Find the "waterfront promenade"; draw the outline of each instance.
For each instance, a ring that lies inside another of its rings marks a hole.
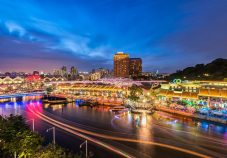
[[[213,116],[208,114],[192,113],[182,111],[178,110],[171,109],[166,107],[156,107],[156,110],[161,111],[167,112],[172,114],[179,115],[192,118],[197,119],[205,120],[219,123],[226,124],[227,126],[227,117],[221,117]]]

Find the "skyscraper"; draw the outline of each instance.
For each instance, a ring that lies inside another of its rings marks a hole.
[[[68,67],[64,66],[61,68],[62,74],[63,77],[67,77],[67,68]]]
[[[129,63],[130,61],[129,56],[128,54],[121,52],[119,52],[115,54],[114,57],[114,77],[121,77],[126,78],[124,77],[129,77]]]
[[[53,75],[57,77],[62,76],[62,70],[60,69],[56,69],[53,71]]]
[[[131,77],[137,77],[142,74],[142,59],[140,58],[130,58],[129,74]]]
[[[72,76],[76,76],[78,73],[78,71],[76,67],[72,66],[70,72],[70,73]]]
[[[76,67],[72,66],[70,70],[70,75],[68,76],[69,78],[67,79],[71,80],[75,80],[78,76],[78,71]]]

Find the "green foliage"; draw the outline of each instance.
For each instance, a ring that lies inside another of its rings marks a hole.
[[[5,158],[13,157],[14,153],[16,152],[18,158],[27,158],[25,157],[32,158],[79,158],[79,156],[65,151],[63,148],[59,147],[53,148],[52,144],[47,146],[47,147],[42,146],[43,138],[39,135],[31,131],[22,116],[18,116],[10,115],[9,117],[3,118],[4,117],[0,116],[0,157]]]
[[[160,88],[153,89],[151,88],[149,92],[151,96],[155,97],[155,99],[158,95],[160,91]]]
[[[30,131],[29,127],[25,124],[24,118],[21,116],[16,116],[10,115],[10,116],[6,118],[2,118],[1,116],[0,127],[1,128],[0,133],[1,145],[2,149],[6,151],[9,154],[7,155],[12,155],[15,151],[19,157],[24,157],[32,155],[39,146],[41,145],[42,139],[40,136]]]
[[[51,86],[47,87],[46,90],[47,94],[51,94],[49,93],[53,92],[54,88]]]
[[[188,105],[187,104],[187,102],[183,100],[179,100],[178,102],[177,100],[177,104],[184,106]]]
[[[227,59],[223,59],[219,58],[221,59],[217,59],[208,64],[204,65],[205,64],[198,64],[194,67],[188,67],[181,71],[176,71],[178,72],[172,74],[167,78],[170,80],[174,80],[172,79],[178,78],[186,80],[222,80],[225,78],[227,78]]]
[[[178,103],[177,104],[184,106],[187,106],[197,108],[197,103],[194,101],[184,100],[180,100],[176,102]]]
[[[26,157],[34,155],[38,148],[39,149],[41,146],[42,142],[42,138],[38,135],[34,133],[31,131],[25,130],[27,131],[18,132],[16,136],[15,141],[18,141],[18,143],[15,143],[19,145],[19,153],[18,151],[19,155],[19,158]]]
[[[135,102],[139,100],[141,94],[142,96],[143,92],[142,88],[136,85],[133,85],[129,88],[130,94],[128,97],[129,99]]]
[[[47,147],[43,148],[42,148],[37,152],[36,153],[34,156],[34,158],[81,158],[81,156],[79,155],[74,155],[73,153],[69,153],[64,150],[64,149],[59,146],[55,146],[55,149],[54,146],[51,144],[50,143]]]

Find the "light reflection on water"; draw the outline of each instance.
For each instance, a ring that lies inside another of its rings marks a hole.
[[[181,131],[181,130],[189,132],[203,132],[208,134],[217,135],[222,137],[227,140],[227,126],[204,121],[197,121],[189,120],[180,117],[178,118],[169,114],[157,113],[153,115],[139,114],[134,114],[128,113],[116,119],[115,118],[114,114],[109,111],[109,108],[102,106],[92,108],[86,107],[80,107],[75,103],[73,104],[71,103],[65,106],[63,105],[59,105],[51,106],[43,105],[41,99],[40,101],[40,96],[36,97],[27,97],[20,101],[14,102],[0,103],[0,114],[6,115],[13,114],[17,115],[18,114],[23,114],[27,116],[25,117],[32,118],[36,117],[27,111],[26,106],[31,106],[31,105],[35,106],[40,107],[39,110],[43,110],[41,109],[44,108],[51,112],[63,115],[68,115],[68,118],[76,119],[80,119],[86,123],[90,123],[92,125],[99,123],[102,124],[99,126],[109,126],[106,128],[111,128],[116,130],[131,131],[136,130],[139,138],[142,138],[147,140],[151,140],[153,139],[151,134],[153,130],[153,124],[161,124],[167,127],[172,129]],[[24,114],[24,110],[26,111]]]
[[[178,143],[176,142],[180,139],[175,138],[181,136],[181,138],[186,142],[190,139],[190,141],[196,140],[197,136],[189,134],[181,135],[180,134],[182,131],[190,133],[201,133],[207,136],[212,136],[214,135],[223,138],[227,140],[227,127],[224,125],[216,124],[204,121],[195,121],[182,117],[177,117],[169,114],[156,112],[156,113],[152,115],[127,113],[117,116],[112,112],[110,112],[110,108],[105,106],[100,106],[91,108],[86,106],[80,108],[77,103],[70,103],[66,105],[54,105],[50,106],[42,103],[39,97],[35,98],[32,97],[28,98],[16,102],[0,103],[0,113],[3,113],[4,115],[15,114],[22,114],[28,119],[35,119],[35,130],[39,131],[44,130],[44,135],[46,134],[44,125],[43,121],[36,117],[33,113],[29,112],[28,107],[33,106],[42,113],[49,114],[49,113],[57,115],[73,122],[79,123],[84,125],[88,127],[92,127],[102,129],[105,133],[111,135],[110,132],[117,133],[121,136],[124,134],[129,137],[149,141],[158,141],[162,139]],[[145,145],[141,143],[137,143],[132,146],[142,153],[145,153],[149,155],[153,155],[156,151],[153,146]],[[143,157],[143,155],[139,156],[137,157]],[[69,141],[72,139],[70,137]],[[57,136],[61,137],[60,135]]]

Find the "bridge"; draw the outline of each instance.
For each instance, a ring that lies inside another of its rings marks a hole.
[[[0,95],[0,99],[5,99],[14,98],[28,96],[42,95],[46,92],[42,91],[40,92],[31,92],[17,93],[10,94]]]

